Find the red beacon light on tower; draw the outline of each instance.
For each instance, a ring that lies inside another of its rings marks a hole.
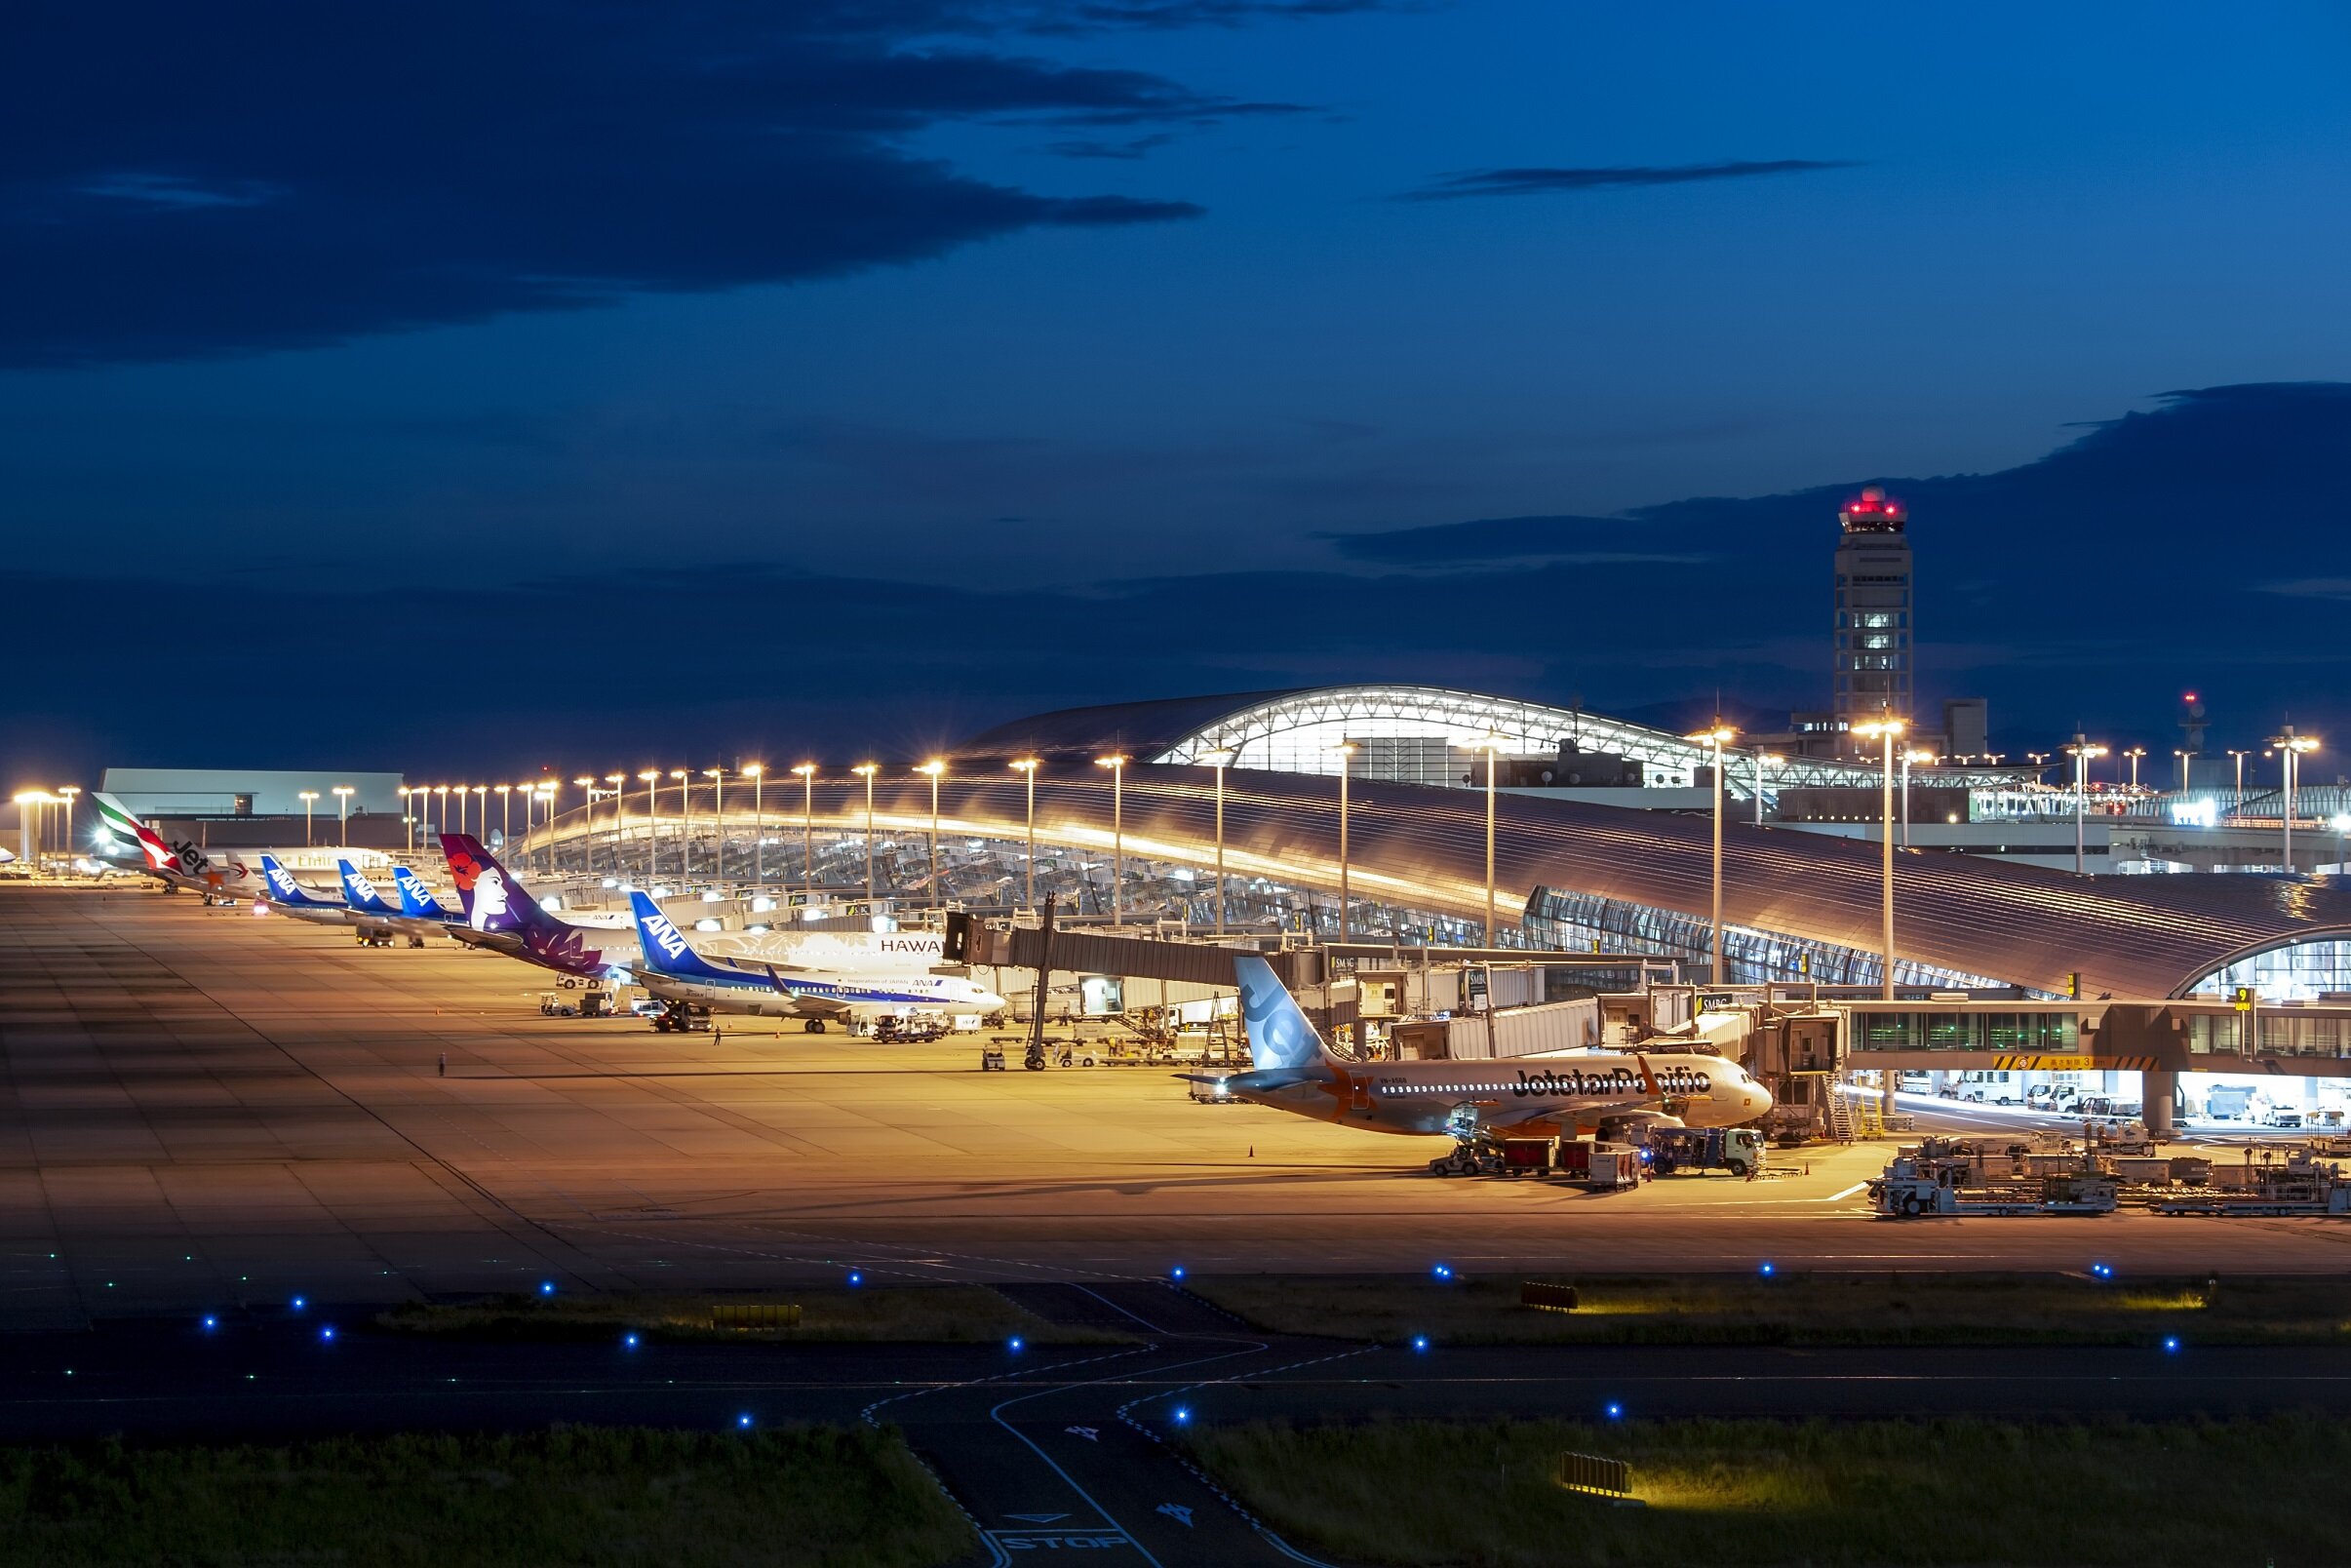
[[[1865,487],[1860,496],[1846,503],[1839,513],[1841,523],[1846,532],[1902,532],[1906,523],[1906,509],[1902,503],[1887,496],[1881,487]]]

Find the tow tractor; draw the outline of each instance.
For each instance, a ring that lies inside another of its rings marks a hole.
[[[2295,1150],[2284,1163],[2249,1166],[2243,1180],[2226,1188],[2214,1188],[2149,1205],[2155,1213],[2169,1215],[2239,1215],[2263,1217],[2307,1215],[2351,1215],[2351,1181],[2345,1178],[2342,1165],[2314,1159],[2308,1150]]]
[[[1963,1153],[1931,1139],[1923,1146],[1903,1150],[1867,1188],[1872,1208],[1880,1215],[1904,1219],[1926,1215],[1962,1216],[2087,1215],[2112,1213],[2117,1207],[2116,1181],[2110,1174],[2092,1168],[2046,1175],[2033,1185],[1969,1186],[1970,1178],[1981,1179],[1982,1163],[1972,1152]]]
[[[709,1031],[711,1027],[711,1015],[708,1009],[685,1000],[670,1000],[651,1018],[651,1027],[658,1032],[673,1032]]]

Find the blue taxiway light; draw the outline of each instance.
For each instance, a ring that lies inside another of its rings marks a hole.
[[[2100,1262],[2092,1264],[2090,1271],[2094,1276],[2101,1278],[2112,1278],[2115,1271],[2111,1265]]]
[[[1190,1424],[1191,1414],[1188,1407],[1178,1406],[1171,1413],[1171,1420],[1178,1425]]]
[[[847,1275],[846,1282],[848,1286],[856,1287],[861,1285],[863,1276],[861,1271],[852,1271]]]
[[[321,1340],[327,1342],[333,1342],[336,1336],[336,1329],[332,1325],[325,1325],[321,1331]]]
[[[1768,1261],[1761,1264],[1759,1272],[1762,1276],[1769,1277],[1775,1274],[1776,1269],[1774,1264]]]
[[[2181,1343],[2177,1336],[2167,1336],[2163,1343],[2163,1347],[2167,1353],[2176,1353],[2181,1348]]]
[[[1171,1271],[1171,1280],[1180,1281],[1186,1277],[1186,1271],[1183,1266],[1177,1265]]]
[[[754,1425],[752,1414],[746,1412],[738,1415],[736,1423],[738,1430],[748,1430]]]
[[[554,1282],[550,1280],[541,1282],[538,1288],[540,1296],[550,1296],[554,1294],[556,1288]]]
[[[292,1307],[294,1311],[298,1312],[303,1311],[306,1306],[306,1298],[297,1296],[292,1299]]]
[[[1426,1335],[1416,1335],[1412,1342],[1413,1349],[1417,1352],[1424,1352],[1428,1351],[1430,1343]]]
[[[632,1332],[624,1335],[622,1343],[624,1349],[633,1351],[639,1347],[641,1337],[636,1333]]]
[[[1612,1420],[1621,1419],[1623,1415],[1623,1406],[1617,1402],[1611,1402],[1606,1405],[1605,1410],[1607,1417]]]
[[[216,1316],[208,1314],[202,1320],[202,1327],[208,1332],[216,1329],[217,1324]]]
[[[1433,1266],[1432,1272],[1433,1277],[1439,1280],[1449,1280],[1453,1275],[1453,1272],[1448,1264],[1440,1263]]]
[[[1009,1339],[1008,1344],[1009,1351],[1016,1353],[1024,1349],[1024,1340],[1020,1337],[1016,1336]]]

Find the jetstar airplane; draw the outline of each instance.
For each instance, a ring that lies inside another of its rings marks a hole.
[[[1613,1124],[1647,1120],[1667,1125],[1725,1126],[1750,1121],[1771,1110],[1772,1096],[1737,1064],[1709,1056],[1651,1056],[1635,1051],[1583,1050],[1513,1059],[1371,1063],[1351,1061],[1332,1054],[1265,959],[1243,954],[1234,958],[1253,1068],[1235,1075],[1179,1075],[1216,1087],[1218,1093],[1365,1130],[1453,1137],[1459,1148],[1431,1163],[1431,1169],[1467,1169],[1478,1143],[1497,1136],[1583,1136]]]
[[[143,871],[160,881],[169,892],[188,887],[201,893],[208,904],[259,893],[264,882],[259,868],[231,851],[207,851],[189,840],[171,846],[110,794],[96,792],[93,797],[98,808],[100,827],[116,847],[95,858],[118,869]]]
[[[911,1013],[990,1014],[1002,1010],[1003,999],[965,977],[913,972],[894,962],[880,970],[802,968],[749,960],[713,959],[696,952],[679,927],[641,890],[631,894],[642,959],[635,971],[637,981],[656,998],[723,1012],[803,1019],[807,1033],[823,1033],[828,1019]]]

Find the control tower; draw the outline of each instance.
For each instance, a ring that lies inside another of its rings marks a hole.
[[[1912,554],[1906,535],[1906,507],[1872,486],[1839,510],[1842,537],[1835,554],[1833,717],[1840,731],[1884,713],[1914,720]]]

